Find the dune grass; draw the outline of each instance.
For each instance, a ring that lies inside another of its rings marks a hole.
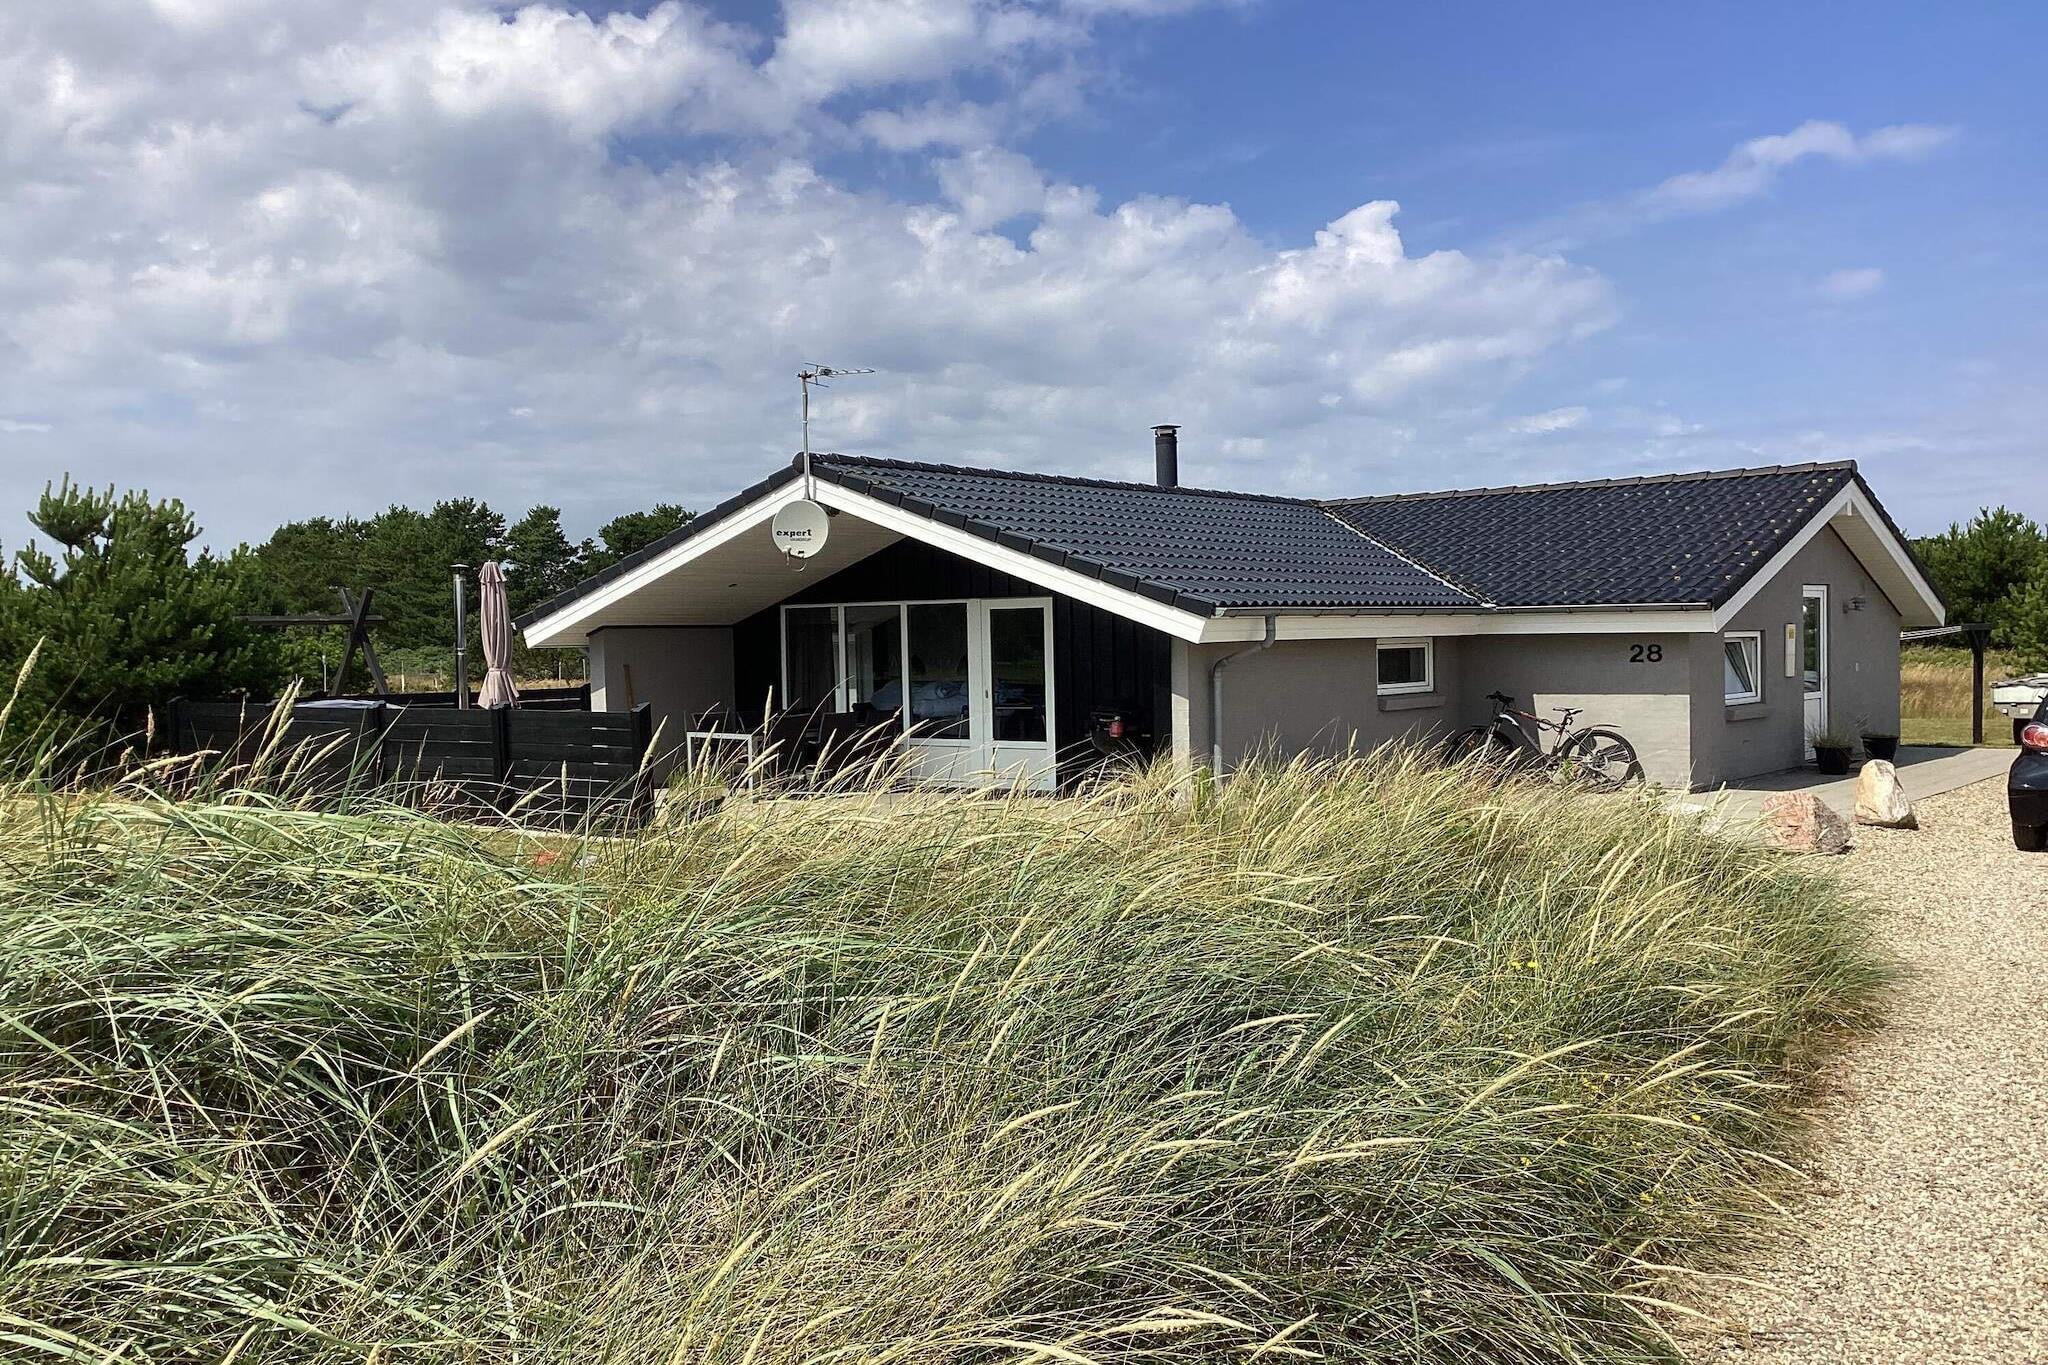
[[[1967,745],[1971,743],[1972,659],[1966,647],[1920,645],[1901,650],[1901,738],[1908,744]],[[2023,672],[2016,654],[1990,649],[1986,655],[1984,694],[1975,700],[1982,711],[1984,740],[1988,746],[2013,747],[2014,739],[2011,719],[1991,707],[1991,687],[2000,680]]]
[[[1800,867],[1715,843],[1644,804],[1531,786],[1498,791],[1409,757],[1250,770],[1220,788],[1155,771],[1081,800],[886,795],[732,802],[714,817],[621,840],[566,841],[465,828],[374,805],[337,815],[225,788],[173,803],[136,784],[85,798],[16,787],[0,811],[0,1356],[101,1361],[657,1362],[1644,1361],[1670,1355],[1662,1323],[1765,1232],[1797,1134],[1787,1096],[1828,1041],[1865,1021],[1882,976],[1853,902]]]

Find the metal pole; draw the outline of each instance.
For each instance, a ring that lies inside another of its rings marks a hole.
[[[811,454],[808,434],[809,420],[809,388],[812,375],[807,369],[799,374],[802,396],[802,469],[804,485],[804,498],[811,499],[814,493],[811,468]]]
[[[456,708],[464,710],[469,709],[470,702],[466,672],[466,606],[464,584],[465,565],[457,564],[452,567],[455,632],[454,651],[454,687]]]

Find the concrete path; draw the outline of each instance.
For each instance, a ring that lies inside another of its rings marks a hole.
[[[1688,793],[1674,799],[1672,809],[1702,813],[1716,827],[1730,834],[1758,824],[1764,800],[1772,794],[1790,791],[1810,791],[1846,819],[1853,816],[1855,773],[1845,778],[1826,778],[1810,767],[1749,778],[1716,791]],[[2011,748],[1965,748],[1922,746],[1901,746],[1895,763],[1908,798],[1916,803],[2006,773],[2018,751]]]

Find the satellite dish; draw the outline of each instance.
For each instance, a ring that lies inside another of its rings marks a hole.
[[[790,556],[801,559],[813,556],[825,546],[829,532],[827,511],[817,503],[806,499],[790,503],[779,509],[772,520],[771,535],[778,549]]]

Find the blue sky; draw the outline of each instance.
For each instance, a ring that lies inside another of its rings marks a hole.
[[[88,0],[0,15],[0,505],[17,509],[58,472],[184,496],[218,543],[263,536],[280,519],[468,492],[509,510],[555,502],[574,530],[651,501],[716,502],[792,449],[798,361],[879,367],[820,404],[821,447],[1142,478],[1152,421],[1180,420],[1189,481],[1323,495],[1855,457],[1907,529],[1922,533],[1997,501],[2045,518],[2048,168],[2038,61],[2048,22],[2038,7],[1389,5],[1272,0],[841,0],[505,9],[469,0]],[[21,541],[14,513],[0,513],[0,546]]]

